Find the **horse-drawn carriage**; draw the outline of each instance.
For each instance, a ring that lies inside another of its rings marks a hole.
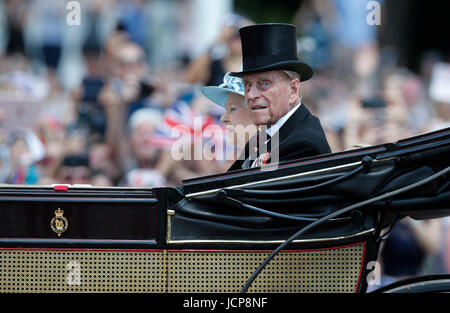
[[[1,186],[0,194],[0,292],[141,292],[164,293],[193,292],[366,292],[367,278],[373,269],[371,262],[376,260],[380,243],[395,222],[406,215],[418,220],[450,216],[450,128],[390,143],[279,164],[276,168],[249,169],[188,180],[180,187],[142,188],[104,188],[60,185],[50,186]],[[448,290],[450,282],[446,277],[435,277],[408,283],[409,290]],[[398,282],[393,290],[406,291]]]

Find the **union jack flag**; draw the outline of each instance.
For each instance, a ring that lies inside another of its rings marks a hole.
[[[203,115],[194,110],[186,101],[179,100],[170,108],[165,111],[163,117],[163,121],[161,125],[152,135],[148,140],[148,143],[165,149],[171,149],[175,143],[182,144],[193,148],[201,143],[202,149],[212,149],[211,153],[222,153],[227,149],[226,138],[225,134],[226,130],[225,125],[216,118],[211,116]],[[216,156],[217,159],[225,159],[221,156]]]

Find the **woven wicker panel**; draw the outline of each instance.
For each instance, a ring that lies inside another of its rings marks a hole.
[[[166,276],[165,259],[163,251],[107,251],[85,250],[76,251],[70,250],[5,250],[0,250],[0,292],[23,292],[32,293],[45,292],[50,293],[54,292],[87,293],[134,292],[164,292]]]
[[[65,250],[15,250],[1,249],[0,254],[0,292],[25,292],[30,293],[49,292],[92,293],[135,292],[156,293],[167,292],[171,293],[182,292],[239,292],[242,287],[253,272],[271,251],[194,251],[190,250],[170,251],[129,251]],[[270,262],[250,287],[249,292],[354,292],[357,287],[363,260],[364,243],[352,246],[322,250],[294,251],[283,251]]]
[[[364,243],[346,247],[322,250],[296,251],[282,251],[270,262],[253,283],[248,291],[253,292],[356,292],[363,260]],[[186,250],[182,251],[168,251],[168,292],[225,292],[230,293],[239,292],[247,280],[269,254],[270,251],[253,252],[249,251],[199,251]]]

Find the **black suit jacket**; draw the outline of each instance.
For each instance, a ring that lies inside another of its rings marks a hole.
[[[267,146],[267,150],[271,155],[275,156],[277,151],[274,150],[278,148],[278,154],[279,162],[296,160],[301,158],[323,154],[332,153],[326,138],[322,127],[318,118],[312,115],[305,105],[301,104],[299,108],[292,114],[279,130],[278,144],[271,138]],[[242,169],[242,165],[245,159],[252,155],[249,151],[251,139],[246,145],[242,155],[232,165],[228,171],[238,170]],[[269,162],[276,162],[273,159]],[[250,165],[253,164],[251,160]]]

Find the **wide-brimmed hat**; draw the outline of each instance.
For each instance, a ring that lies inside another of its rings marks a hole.
[[[239,95],[244,96],[244,88],[243,83],[241,78],[230,76],[229,72],[224,75],[222,84],[218,86],[207,86],[201,88],[201,92],[208,98],[215,103],[225,108],[225,104],[227,100],[230,93],[234,93]]]
[[[297,50],[296,25],[277,23],[271,23],[269,24],[262,24],[252,25],[244,27],[239,30],[242,44],[243,64],[243,70],[240,72],[234,72],[230,73],[231,76],[242,77],[248,74],[276,70],[287,70],[296,72],[300,75],[301,81],[307,80],[313,76],[313,71],[311,67],[298,59]]]

